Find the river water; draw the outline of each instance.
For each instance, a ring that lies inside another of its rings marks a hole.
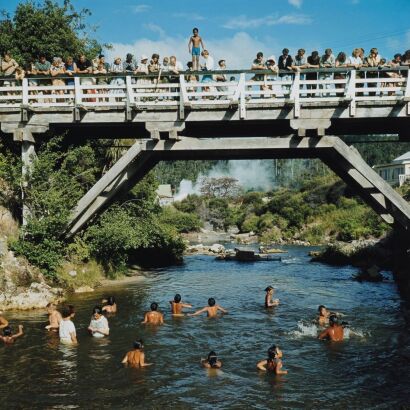
[[[350,278],[355,269],[350,267],[333,267],[310,263],[306,248],[290,247],[282,262],[243,263],[218,261],[208,256],[189,256],[182,266],[150,271],[137,281],[120,284],[88,294],[75,295],[68,301],[76,306],[77,313],[74,321],[78,331],[79,347],[60,346],[57,339],[43,330],[46,320],[45,312],[9,312],[7,316],[14,326],[21,322],[25,325],[26,335],[10,347],[0,347],[0,382],[1,408],[79,408],[90,409],[111,408],[184,409],[255,408],[259,409],[276,408],[396,408],[410,406],[410,333],[400,313],[401,301],[393,280],[378,284],[352,282]],[[333,344],[316,340],[317,329],[311,322],[320,303],[343,313],[351,328],[349,338],[341,343]],[[97,339],[89,337],[86,331],[93,306],[106,294],[113,294],[118,300],[119,312],[109,319],[111,331],[109,338]],[[169,313],[169,302],[178,291],[195,309],[206,305],[208,297],[214,297],[230,313],[218,319],[199,317],[172,318]],[[274,343],[278,344],[284,352],[283,363],[289,375],[275,376],[256,371],[256,362],[265,358],[268,347]],[[122,367],[121,360],[137,336],[144,340],[147,361],[154,365],[140,370]],[[156,328],[139,324],[152,301],[157,301],[166,313],[164,326]],[[210,371],[200,368],[199,360],[214,349],[224,364],[221,371]],[[270,284],[276,287],[281,303],[279,307],[269,311],[263,308],[264,288]]]

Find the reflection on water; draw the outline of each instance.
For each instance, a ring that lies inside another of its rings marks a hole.
[[[46,316],[43,312],[20,312],[7,315],[14,327],[21,322],[25,325],[26,335],[9,348],[0,347],[0,361],[4,370],[0,375],[0,394],[3,402],[18,408],[38,407],[43,408],[224,408],[395,408],[408,405],[410,377],[409,333],[400,314],[400,300],[394,283],[362,284],[349,280],[355,270],[348,267],[338,268],[308,263],[307,249],[293,247],[282,262],[270,262],[247,264],[214,261],[212,257],[200,256],[187,257],[185,265],[150,272],[141,281],[114,286],[110,289],[75,296],[69,301],[77,307],[75,321],[80,346],[59,345],[57,335],[44,331]],[[317,341],[316,336],[321,329],[313,321],[320,303],[344,314],[343,320],[349,323],[346,342],[337,344]],[[110,337],[102,339],[91,338],[87,333],[92,307],[110,292],[119,302],[118,313],[109,317]],[[230,313],[216,319],[201,317],[171,317],[168,303],[176,293],[181,293],[184,301],[193,305],[193,311],[206,305],[208,297],[213,297]],[[289,374],[278,377],[257,371],[255,363],[265,358],[268,347],[273,343],[278,344],[284,352],[283,363]],[[142,369],[124,368],[120,362],[137,337],[145,341],[146,361],[155,365]],[[165,325],[158,327],[141,325],[143,315],[152,301],[157,301],[165,314]],[[281,306],[268,310],[263,308],[264,288],[270,284],[276,287]],[[201,368],[199,360],[214,349],[224,366],[221,370]]]

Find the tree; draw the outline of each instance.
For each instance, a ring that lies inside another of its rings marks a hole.
[[[222,177],[218,178],[206,178],[203,180],[201,188],[200,187],[201,194],[207,197],[230,198],[237,196],[240,192],[241,188],[238,183],[237,179],[230,177]]]
[[[3,11],[0,23],[0,52],[9,51],[19,63],[27,62],[37,57],[39,53],[45,53],[48,59],[56,56],[65,57],[69,55],[74,57],[83,52],[93,57],[99,53],[103,47],[109,47],[109,45],[102,45],[87,35],[85,30],[86,26],[85,19],[92,14],[87,8],[77,12],[69,0],[64,0],[62,7],[56,0],[44,0],[41,4],[29,0],[18,5],[12,17]]]

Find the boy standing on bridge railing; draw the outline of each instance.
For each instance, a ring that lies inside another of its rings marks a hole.
[[[199,31],[198,28],[194,28],[193,31],[193,35],[190,37],[188,45],[189,53],[191,53],[192,57],[193,71],[198,71],[199,69],[199,58],[201,54],[201,50],[200,48],[202,45],[202,49],[205,49],[202,38],[198,35]]]

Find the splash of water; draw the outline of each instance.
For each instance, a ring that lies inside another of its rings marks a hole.
[[[317,323],[300,320],[297,324],[298,329],[292,331],[288,334],[293,338],[298,339],[304,337],[312,337],[316,338],[323,329]],[[344,327],[344,339],[349,339],[352,337],[364,338],[370,336],[370,332],[367,332],[362,330],[349,327]]]

